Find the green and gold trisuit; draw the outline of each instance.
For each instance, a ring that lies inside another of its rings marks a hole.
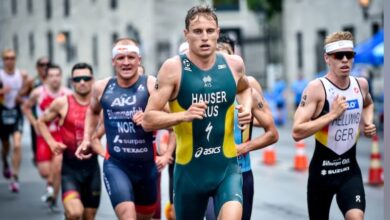
[[[236,92],[236,84],[232,73],[222,54],[217,54],[215,63],[211,69],[204,71],[195,66],[185,55],[181,55],[182,70],[180,87],[177,98],[169,103],[172,112],[186,111],[193,103],[206,102],[208,106],[205,117],[201,120],[196,119],[191,122],[184,122],[173,127],[177,138],[176,160],[174,178],[174,202],[177,219],[203,219],[209,196],[214,196],[215,208],[217,216],[224,202],[233,201],[238,201],[242,203],[242,178],[237,161],[237,153],[234,138],[234,103]]]

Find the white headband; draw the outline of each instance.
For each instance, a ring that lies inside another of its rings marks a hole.
[[[140,51],[138,47],[134,45],[116,45],[112,50],[112,58],[114,58],[119,54],[123,54],[127,53],[134,52],[138,55],[140,55]]]
[[[339,49],[349,48],[353,48],[354,46],[352,41],[348,40],[341,40],[339,41],[338,41],[326,44],[324,47],[325,52],[328,53],[332,52]]]
[[[184,54],[189,48],[188,42],[186,41],[182,43],[181,43],[179,47],[179,54]]]

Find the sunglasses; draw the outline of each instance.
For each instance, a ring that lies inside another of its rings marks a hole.
[[[353,58],[354,58],[356,53],[352,51],[339,51],[341,52],[330,53],[327,55],[333,56],[334,59],[341,60],[345,57],[344,56],[349,60]]]
[[[85,82],[91,81],[92,80],[92,76],[79,76],[77,77],[73,77],[72,80],[73,82],[78,83],[82,81],[83,80]]]
[[[7,60],[15,60],[15,57],[5,57],[2,59]]]
[[[48,66],[48,63],[38,63],[39,68],[40,67],[44,67]]]

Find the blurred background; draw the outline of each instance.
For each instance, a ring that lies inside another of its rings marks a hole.
[[[266,166],[261,163],[262,151],[255,152],[252,158],[255,177],[255,197],[253,219],[307,219],[306,200],[306,190],[307,172],[293,172],[294,143],[291,137],[291,123],[294,111],[295,100],[308,81],[325,74],[327,70],[323,57],[323,41],[328,34],[338,31],[350,31],[354,36],[356,56],[352,75],[366,77],[370,83],[371,93],[375,102],[375,120],[380,132],[379,146],[382,153],[383,107],[383,63],[384,51],[383,46],[384,0],[202,0],[34,0],[0,0],[0,51],[8,48],[15,49],[17,56],[17,68],[26,70],[31,76],[36,76],[35,64],[38,57],[47,56],[53,62],[62,66],[65,83],[68,79],[72,66],[78,62],[86,62],[91,64],[98,79],[113,75],[113,69],[111,63],[111,50],[113,42],[120,37],[131,37],[139,42],[146,74],[156,75],[159,68],[166,59],[177,54],[179,45],[184,41],[183,34],[185,16],[188,9],[194,5],[201,3],[213,5],[217,13],[222,33],[226,34],[236,41],[236,53],[242,56],[246,65],[247,74],[253,76],[261,83],[266,97],[273,111],[275,121],[279,127],[280,141],[276,144],[277,154],[277,162],[275,167]],[[15,216],[26,216],[18,208],[22,204],[31,214],[29,219],[60,219],[60,216],[45,215],[38,198],[43,190],[42,183],[30,161],[30,157],[25,155],[22,168],[22,185],[29,186],[28,190],[22,188],[23,199],[10,195],[2,178],[0,180],[0,213],[11,213],[3,219],[20,219]],[[367,219],[383,219],[383,187],[370,187],[367,182],[370,165],[370,147],[376,144],[369,139],[363,137],[358,148],[358,157],[366,184],[367,204]],[[115,218],[106,194],[104,195],[97,219],[110,219]],[[336,204],[332,202],[331,219],[342,219]],[[167,176],[163,174],[163,207],[167,198]],[[307,142],[309,155],[312,154],[314,142],[312,137]],[[25,128],[26,134],[22,145],[29,145],[29,128]],[[285,103],[282,109],[277,108],[278,101]],[[23,149],[26,155],[30,154],[30,146]],[[255,135],[261,131],[255,129]]]
[[[155,75],[164,60],[177,54],[179,45],[183,40],[184,19],[188,9],[195,4],[204,3],[213,5],[217,12],[222,33],[229,35],[237,44],[236,52],[245,59],[247,73],[259,80],[271,102],[276,98],[284,98],[287,104],[284,117],[288,117],[288,109],[293,107],[293,83],[299,78],[310,80],[326,73],[326,65],[323,59],[323,41],[326,35],[336,31],[349,31],[354,35],[357,54],[353,75],[367,77],[371,85],[372,94],[377,104],[377,113],[376,121],[380,121],[383,98],[383,21],[384,5],[383,0],[252,0],[100,0],[43,0],[39,1],[27,0],[2,0],[0,4],[0,50],[11,48],[17,52],[17,66],[28,71],[31,75],[35,75],[35,61],[42,56],[47,56],[62,67],[65,73],[69,73],[74,64],[81,61],[91,63],[98,77],[102,78],[113,74],[110,56],[113,41],[121,37],[132,37],[140,43],[146,73]],[[280,123],[285,123],[282,117]]]

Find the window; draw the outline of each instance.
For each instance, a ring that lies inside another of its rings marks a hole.
[[[213,4],[214,8],[218,11],[238,11],[239,9],[239,0],[213,0]]]
[[[116,0],[111,0],[110,5],[111,9],[113,9],[113,10],[117,8],[118,4],[118,1]]]
[[[51,0],[46,0],[45,8],[46,18],[47,20],[51,19],[52,15],[52,7]]]
[[[54,59],[53,48],[53,35],[51,31],[48,31],[47,34],[47,40],[48,56],[49,60],[53,60]]]
[[[299,32],[296,34],[297,46],[297,64],[299,69],[302,69],[303,65],[303,39],[302,34],[303,33]]]
[[[67,31],[62,32],[62,33],[64,36],[65,40],[64,45],[66,53],[66,60],[68,63],[72,61],[75,55],[75,52],[73,47],[71,43],[71,33]]]
[[[64,15],[65,17],[69,17],[70,11],[70,1],[68,0],[63,0],[64,2],[63,1],[64,5]]]
[[[19,42],[17,34],[14,34],[13,39],[13,47],[16,54],[19,54]]]
[[[16,15],[17,13],[17,0],[11,0],[11,7],[12,15]]]
[[[355,34],[355,28],[352,26],[345,26],[343,29],[343,31],[347,31],[351,33],[353,37]]]
[[[93,65],[97,67],[98,65],[98,39],[97,35],[94,35],[92,39],[92,55]]]
[[[27,0],[27,12],[30,14],[34,13],[33,12],[33,1],[31,0]]]
[[[109,46],[112,46],[119,37],[117,33],[115,32],[113,32],[111,36],[111,45]],[[114,67],[113,66],[112,70],[115,75],[115,71],[116,72]]]
[[[128,24],[126,28],[126,36],[133,39],[139,43],[137,44],[141,44],[140,39],[139,33],[137,29],[135,28],[130,24]]]
[[[324,71],[326,68],[326,64],[323,58],[324,50],[324,41],[326,37],[327,33],[326,30],[321,30],[317,31],[317,37],[315,49],[316,59],[316,71],[319,72]]]
[[[376,22],[372,23],[372,27],[371,25],[372,31],[372,35],[375,35],[380,29],[380,24]]]
[[[170,57],[171,53],[171,47],[170,42],[163,41],[165,42],[157,42],[156,53],[157,69],[161,66],[168,57]]]
[[[114,44],[115,42],[119,37],[117,33],[115,32],[113,33],[112,34],[112,43],[110,44]]]
[[[28,37],[29,45],[29,54],[32,59],[34,57],[35,49],[34,34],[31,32],[30,32]]]

